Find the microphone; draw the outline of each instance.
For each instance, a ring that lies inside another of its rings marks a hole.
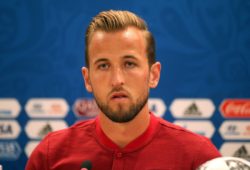
[[[92,165],[91,161],[87,160],[83,162],[81,166],[81,170],[91,170],[92,169]]]

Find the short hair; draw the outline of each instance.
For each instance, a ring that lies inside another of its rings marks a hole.
[[[92,19],[92,20],[87,28],[85,35],[85,63],[88,68],[89,66],[89,50],[88,52],[89,43],[93,34],[97,31],[113,32],[125,29],[130,26],[132,26],[141,30],[145,32],[145,38],[147,43],[146,47],[146,51],[148,59],[148,62],[150,66],[154,63],[155,63],[155,43],[154,38],[152,34],[148,29],[146,22],[141,18],[135,14],[131,12],[127,11],[113,10],[108,10],[110,11],[105,11],[101,12]]]

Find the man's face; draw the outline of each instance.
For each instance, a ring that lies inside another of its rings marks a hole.
[[[142,108],[146,106],[150,87],[156,87],[151,83],[155,80],[154,71],[149,68],[147,55],[146,52],[146,41],[143,32],[133,27],[128,27],[127,29],[115,32],[110,32],[98,31],[94,33],[90,40],[89,47],[89,69],[83,68],[83,72],[86,88],[89,92],[93,92],[94,96],[99,107],[104,114],[110,119],[115,122],[127,122],[131,120],[140,112]],[[159,79],[157,78],[157,84]]]

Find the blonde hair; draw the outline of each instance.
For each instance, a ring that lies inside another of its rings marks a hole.
[[[103,11],[93,18],[88,27],[86,31],[85,38],[85,63],[88,68],[89,66],[89,58],[88,49],[89,43],[93,34],[97,31],[114,32],[120,30],[122,30],[130,26],[136,27],[137,28],[145,32],[145,37],[147,42],[147,46],[146,51],[148,56],[149,65],[151,65],[156,62],[155,61],[155,42],[153,36],[148,30],[146,22],[141,18],[133,13],[128,11],[112,10],[108,10],[110,11]]]

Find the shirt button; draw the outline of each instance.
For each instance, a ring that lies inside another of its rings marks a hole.
[[[119,158],[120,158],[124,155],[120,152],[118,152],[117,154],[116,152],[116,157]]]

